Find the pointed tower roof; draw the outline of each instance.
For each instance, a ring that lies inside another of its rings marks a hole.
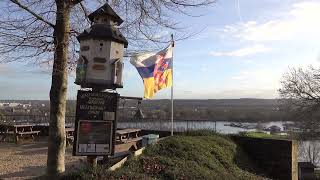
[[[108,3],[105,4],[101,7],[89,15],[88,17],[90,20],[90,21],[94,22],[94,18],[95,16],[100,15],[108,16],[119,25],[123,23],[123,21],[120,16],[116,14],[116,12],[112,9]]]
[[[116,42],[124,44],[124,46],[126,49],[128,45],[128,41],[126,39],[117,28],[110,28],[110,26],[106,24],[94,24],[88,29],[87,29],[78,36],[77,37],[77,38],[79,41],[87,39],[107,40],[111,40]]]

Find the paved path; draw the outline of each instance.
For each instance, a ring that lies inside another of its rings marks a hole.
[[[26,143],[21,145],[17,145],[13,143],[0,142],[0,179],[25,179],[37,176],[43,175],[46,169],[47,151],[47,142],[44,140],[37,140],[39,141]],[[72,156],[72,149],[70,146],[66,151],[66,169],[68,171],[77,167],[85,160],[83,157],[78,157]]]

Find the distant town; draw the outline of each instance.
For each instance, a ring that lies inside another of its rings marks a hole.
[[[288,120],[288,116],[281,108],[277,100],[275,99],[225,99],[221,100],[213,99],[208,100],[174,100],[174,118],[181,120],[198,120],[221,121],[244,122],[256,122],[279,121],[283,121]],[[162,119],[164,120],[169,119],[170,113],[170,100],[143,100],[139,106],[137,101],[133,100],[121,100],[119,103],[119,115],[118,119],[121,121],[135,120],[134,116],[138,108],[143,112],[143,118],[148,119]],[[0,100],[0,114],[3,116],[21,116],[25,115],[38,116],[49,116],[50,108],[50,103],[46,100]],[[74,116],[76,108],[76,100],[67,100],[67,107],[66,116]],[[290,121],[295,121],[294,119],[290,119]]]

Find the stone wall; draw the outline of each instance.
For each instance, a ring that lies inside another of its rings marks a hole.
[[[257,138],[237,136],[232,136],[232,138],[248,155],[255,164],[269,177],[274,179],[289,180],[298,180],[297,155],[297,141],[285,140],[271,139]]]

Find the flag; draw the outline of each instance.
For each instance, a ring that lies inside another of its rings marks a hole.
[[[149,99],[153,97],[156,92],[164,88],[172,86],[172,73],[173,48],[171,43],[167,48],[157,53],[148,53],[138,54],[134,56],[130,59],[131,64],[135,66],[138,72],[142,78],[144,83],[144,97]]]

